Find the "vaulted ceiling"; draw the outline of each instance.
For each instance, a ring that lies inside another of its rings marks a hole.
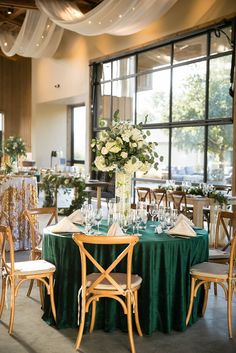
[[[9,31],[17,35],[21,27],[24,20],[25,14],[27,9],[33,9],[37,10],[36,3],[35,5],[35,0],[8,0],[2,1],[0,0],[0,31]],[[67,2],[73,3],[77,5],[81,12],[86,13],[91,10],[104,0],[67,0]],[[0,50],[0,55],[6,56]],[[16,58],[11,58],[14,60]]]
[[[34,0],[12,0],[6,1],[8,0],[2,1],[0,0],[0,30],[10,31],[15,32],[19,31],[24,19],[25,13],[27,9],[37,9],[36,5]],[[78,8],[84,13],[88,12],[104,0],[67,0],[69,2],[77,4]]]

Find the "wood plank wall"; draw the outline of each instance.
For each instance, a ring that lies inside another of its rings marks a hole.
[[[26,142],[28,151],[31,151],[31,59],[20,57],[15,60],[10,59],[0,56],[0,112],[4,112],[4,138],[11,136],[9,135],[20,136]]]

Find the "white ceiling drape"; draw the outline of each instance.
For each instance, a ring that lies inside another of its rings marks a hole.
[[[48,16],[41,12],[36,10],[27,10],[25,18],[23,24],[19,33],[15,36],[9,32],[0,32],[0,45],[3,52],[6,56],[12,56],[16,54],[21,56],[28,57],[36,58],[43,57],[48,57],[52,56],[55,52],[60,42],[63,33],[63,29],[59,27],[48,18]]]
[[[23,24],[18,35],[14,35],[8,32],[0,32],[0,47],[5,55],[10,56],[17,54],[21,56],[36,58],[52,56],[57,49],[62,37],[63,28],[83,35],[90,36],[105,34],[118,35],[120,36],[133,34],[143,29],[150,23],[156,20],[166,13],[178,0],[105,0],[93,9],[84,15],[76,5],[65,0],[36,0],[36,4],[40,11],[36,10],[27,10]]]
[[[76,5],[63,0],[57,1],[59,0],[36,0],[37,7],[42,11],[55,23],[59,26],[66,29],[83,35],[92,36],[103,34],[120,35],[129,35],[137,32],[145,28],[150,23],[159,18],[171,8],[177,0],[104,0],[97,6],[86,14],[82,14]]]

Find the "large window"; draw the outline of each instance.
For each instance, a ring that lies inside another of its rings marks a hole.
[[[84,164],[85,163],[85,159],[86,137],[86,109],[85,105],[80,105],[82,106],[76,106],[72,107],[72,159],[72,165],[80,164]]]
[[[233,100],[229,93],[232,62],[232,26],[230,22],[226,25],[209,28],[198,33],[193,33],[186,36],[152,48],[143,49],[125,57],[111,59],[113,60],[93,64],[93,114],[94,118],[93,131],[95,136],[110,124],[114,112],[119,109],[121,119],[144,124],[144,129],[149,129],[151,133],[150,139],[158,142],[157,152],[165,157],[158,171],[151,169],[145,176],[140,172],[136,173],[136,178],[165,180],[174,179],[180,182],[186,180],[193,182],[208,182],[216,184],[230,184],[232,175],[232,163],[233,127],[232,110]]]

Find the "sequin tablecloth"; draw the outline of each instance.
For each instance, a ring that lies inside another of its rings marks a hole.
[[[15,250],[19,250],[28,249],[30,246],[29,231],[29,227],[27,222],[23,216],[23,212],[25,208],[32,208],[37,206],[37,181],[35,177],[29,176],[16,176],[0,176],[0,216],[2,225],[9,225],[13,233]]]

